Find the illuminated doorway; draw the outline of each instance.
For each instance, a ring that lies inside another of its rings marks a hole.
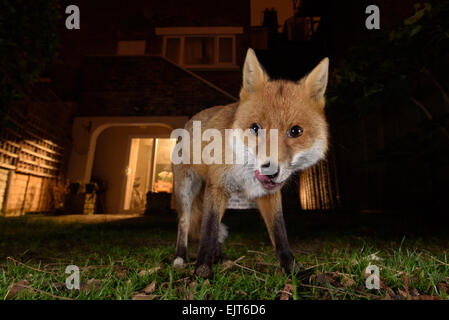
[[[175,139],[161,138],[131,138],[129,154],[129,161],[126,170],[126,185],[124,203],[124,210],[135,212],[143,212],[147,205],[147,196],[148,192],[158,193],[163,192],[171,194],[173,191],[173,177],[171,161],[171,153],[176,141]]]

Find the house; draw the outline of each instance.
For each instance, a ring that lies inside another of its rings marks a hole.
[[[65,49],[67,53],[74,45],[84,52],[80,61],[70,53],[66,54],[74,65],[78,64],[78,111],[72,127],[72,147],[66,175],[71,181],[88,182],[94,179],[104,186],[102,198],[102,211],[110,213],[143,212],[147,204],[147,193],[172,193],[172,179],[170,154],[175,142],[169,139],[171,130],[182,127],[190,117],[202,109],[216,105],[225,105],[237,100],[241,82],[241,68],[248,45],[247,33],[250,25],[249,1],[197,1],[191,2],[167,1],[161,3],[154,1],[133,1],[133,5],[113,4],[99,3],[86,5],[80,4],[80,10],[84,16],[82,30],[83,35],[66,32],[68,44]],[[101,10],[103,4],[108,10]],[[76,37],[77,43],[70,37]]]

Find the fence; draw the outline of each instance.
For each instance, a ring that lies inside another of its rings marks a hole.
[[[28,101],[24,106],[16,108],[8,114],[8,124],[0,131],[0,206],[1,212],[7,215],[21,215],[31,211],[48,211],[52,204],[52,186],[60,172],[64,156],[64,140],[65,134],[61,134],[65,124],[61,121],[61,113],[67,115],[67,111],[55,112],[55,103],[43,103],[39,101]],[[61,109],[61,105],[59,101],[57,106]]]

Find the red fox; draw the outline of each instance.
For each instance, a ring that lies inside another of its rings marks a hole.
[[[238,193],[255,200],[266,225],[281,266],[287,274],[298,269],[288,242],[282,210],[281,195],[281,188],[295,171],[302,170],[315,164],[325,156],[328,143],[328,129],[324,111],[329,62],[328,58],[323,59],[310,73],[298,82],[282,80],[271,80],[260,64],[253,50],[249,48],[243,67],[243,80],[239,102],[224,106],[218,106],[206,109],[200,112],[187,122],[184,129],[193,136],[195,121],[201,123],[201,130],[213,129],[224,136],[227,129],[240,129],[236,135],[237,140],[240,140],[252,161],[245,161],[240,164],[226,162],[222,153],[222,163],[183,163],[173,164],[175,201],[179,219],[174,267],[183,267],[187,259],[187,247],[189,235],[200,239],[195,270],[195,274],[204,278],[212,277],[212,265],[222,257],[221,246],[227,235],[227,229],[221,222],[230,194]],[[277,151],[268,155],[256,152],[262,144],[270,145],[277,138]],[[244,131],[258,138],[256,147],[245,142]],[[189,149],[195,152],[192,139],[183,137]],[[204,152],[205,141],[201,141],[200,146]],[[173,151],[172,157],[180,151],[178,149]],[[226,147],[226,142],[221,140],[222,145]]]

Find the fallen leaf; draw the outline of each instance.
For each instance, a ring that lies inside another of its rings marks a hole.
[[[346,275],[343,275],[343,282],[342,280],[344,287],[346,287],[347,288],[356,285],[356,282],[350,277]]]
[[[120,270],[116,273],[116,277],[119,279],[123,278],[127,276],[128,272],[126,269],[122,269],[124,270]]]
[[[99,289],[102,285],[102,281],[97,279],[92,278],[87,281],[87,283],[80,282],[80,291],[91,291]]]
[[[222,270],[225,271],[230,269],[234,266],[234,262],[231,260],[226,260],[226,261],[222,263]]]
[[[57,290],[59,290],[63,288],[65,288],[66,284],[64,283],[58,282],[53,284],[52,283],[53,288]]]
[[[392,296],[387,292],[387,293],[383,298],[382,300],[394,300]]]
[[[156,281],[154,281],[152,282],[143,289],[143,291],[145,294],[149,294],[154,292],[156,288]]]
[[[28,291],[30,291],[30,289],[26,287],[29,285],[29,281],[27,280],[21,280],[17,282],[12,284],[9,288],[7,292],[6,297],[8,299],[12,299],[16,297],[19,293],[25,290]]]
[[[146,275],[150,275],[155,273],[162,268],[159,266],[157,267],[151,268],[147,270],[142,270],[137,274],[142,277]]]
[[[289,298],[293,293],[294,288],[292,284],[290,283],[286,283],[282,291],[281,292],[280,300],[289,300]]]
[[[408,297],[408,294],[404,291],[400,289],[398,289],[398,292],[401,297],[406,298]]]
[[[132,296],[133,300],[153,300],[160,297],[160,295],[147,295],[143,293],[137,293]]]
[[[237,289],[236,294],[244,295],[242,296],[247,296],[248,295],[245,291],[239,290],[238,291]]]

